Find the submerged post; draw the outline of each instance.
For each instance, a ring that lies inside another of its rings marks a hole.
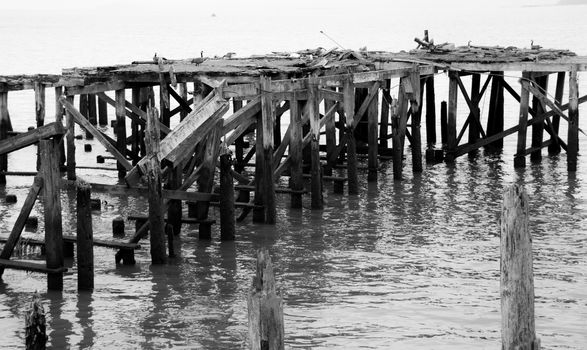
[[[528,197],[522,186],[512,185],[505,191],[502,205],[500,231],[501,229],[501,281],[500,285],[501,297],[502,350],[535,350],[539,349],[539,342],[535,334],[534,305],[534,293],[532,255],[532,241],[528,226]]]
[[[78,277],[78,290],[93,290],[94,286],[94,265],[93,242],[93,232],[91,210],[91,188],[88,183],[78,180],[76,183],[77,197],[77,255]]]
[[[25,311],[25,338],[26,350],[42,350],[46,349],[46,343],[48,339],[46,332],[46,322],[45,311],[40,299],[39,293],[35,292],[32,300]]]
[[[271,260],[267,249],[258,251],[256,276],[253,279],[252,286],[247,297],[250,349],[253,350],[284,350],[284,328],[282,298],[277,293],[275,287],[275,279]]]

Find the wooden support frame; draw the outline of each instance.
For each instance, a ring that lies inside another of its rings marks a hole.
[[[131,170],[133,167],[131,163],[119,152],[117,148],[113,146],[110,142],[103,134],[87,121],[87,119],[78,111],[75,108],[66,98],[62,96],[60,100],[61,104],[65,107],[66,111],[70,114],[74,121],[94,135],[99,142],[113,155],[125,170]]]
[[[519,127],[518,132],[517,151],[514,157],[514,168],[525,168],[525,157],[524,155],[526,147],[526,133],[529,109],[529,91],[527,85],[521,83],[520,105],[520,109],[518,123]],[[522,80],[528,81],[531,77],[530,73],[526,71],[522,72]]]
[[[323,209],[322,179],[319,148],[320,132],[321,127],[320,123],[319,104],[318,87],[316,79],[308,79],[308,113],[310,124],[310,129],[311,137],[310,141],[311,147],[311,195],[311,209]]]
[[[15,248],[19,240],[28,218],[32,210],[43,185],[43,178],[38,174],[34,179],[33,184],[30,189],[22,208],[10,234],[0,254],[0,259],[10,259]],[[4,271],[4,267],[0,265],[0,280]]]

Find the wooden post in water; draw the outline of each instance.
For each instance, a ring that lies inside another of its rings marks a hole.
[[[409,79],[406,77],[401,77],[399,86],[398,95],[397,108],[395,112],[392,116],[393,132],[392,138],[393,146],[393,178],[396,180],[402,180],[403,164],[403,158],[404,142],[407,124],[407,99],[405,89],[405,79]]]
[[[347,167],[348,189],[349,196],[350,195],[358,194],[358,182],[357,165],[356,142],[353,126],[353,119],[355,112],[355,98],[354,85],[351,80],[351,75],[348,78],[344,80],[343,91],[343,102],[345,117],[345,131],[347,139]]]
[[[35,100],[35,110],[36,122],[37,128],[44,125],[45,115],[45,86],[41,82],[35,81],[33,85],[34,85]],[[37,169],[39,169],[40,163],[39,151],[37,147]]]
[[[39,294],[35,292],[32,299],[24,313],[25,313],[25,338],[26,350],[45,350],[48,338],[46,334],[46,322],[45,311],[40,298]]]
[[[43,184],[42,191],[44,203],[45,236],[46,258],[46,264],[47,268],[60,268],[64,266],[62,223],[60,190],[61,182],[57,156],[56,140],[51,139],[49,140],[40,140],[39,145],[41,158],[40,171],[43,178]],[[49,273],[47,277],[48,290],[63,290],[63,273]]]
[[[327,159],[330,159],[331,155],[336,151],[336,131],[335,120],[334,116],[331,118],[327,119],[325,125],[326,143],[326,147]],[[335,105],[335,101],[328,99],[324,99],[324,104],[325,112],[329,110]],[[324,175],[332,176],[332,167],[327,165],[324,169]],[[290,114],[291,112],[291,102],[290,104]]]
[[[215,170],[221,131],[222,121],[220,120],[214,129],[208,134],[203,151],[202,160],[200,168],[199,176],[197,180],[197,187],[199,192],[209,193],[213,192]],[[195,206],[196,214],[196,219],[204,221],[208,219],[209,201],[198,201]],[[207,240],[211,239],[211,223],[200,223],[199,228],[199,240]]]
[[[579,124],[578,94],[577,66],[572,66],[569,76],[569,109],[568,113],[569,121],[568,134],[567,167],[568,171],[573,172],[577,171],[577,159],[579,146],[578,142]]]
[[[107,102],[99,98],[97,101],[98,105],[98,124],[101,126],[107,126],[108,124]]]
[[[261,76],[260,81],[260,85],[262,93],[261,100],[262,108],[261,126],[262,138],[262,148],[257,148],[257,154],[263,158],[262,167],[262,177],[256,181],[260,185],[259,189],[261,194],[264,198],[263,202],[265,214],[265,223],[272,224],[276,223],[276,212],[275,193],[273,169],[273,133],[274,129],[273,125],[275,112],[273,106],[271,87],[271,78],[267,76]]]
[[[478,105],[481,83],[480,85],[481,77],[479,73],[473,73],[471,79],[471,89],[470,98],[473,105],[469,115],[471,119],[469,122],[469,128],[468,143],[473,144],[479,140],[480,135],[480,131],[478,125],[480,125],[480,111]],[[469,152],[469,156],[473,156],[479,152],[476,148],[475,150]],[[477,121],[472,120],[476,119]]]
[[[76,183],[77,197],[77,256],[78,278],[78,290],[93,290],[94,286],[94,264],[93,241],[93,233],[91,209],[91,188],[89,184],[78,179]]]
[[[535,350],[539,349],[539,342],[535,334],[534,305],[534,292],[532,254],[532,241],[528,226],[528,198],[523,188],[518,185],[512,185],[505,190],[501,213],[501,280],[500,284],[501,298],[502,350]]]
[[[170,199],[168,202],[167,216],[168,220],[168,224],[172,227],[173,231],[173,235],[177,236],[180,235],[181,230],[182,210],[182,200]],[[168,179],[166,187],[171,190],[176,190],[180,188],[182,181],[182,171],[181,167],[175,167],[169,171],[168,175]]]
[[[441,115],[440,119],[441,129],[441,142],[443,146],[443,148],[446,147],[447,143],[448,136],[446,135],[448,134],[447,130],[448,126],[448,111],[447,102],[442,100],[441,105]]]
[[[256,276],[253,279],[252,285],[247,298],[249,329],[249,348],[252,350],[284,350],[284,323],[282,299],[276,291],[275,284],[275,279],[271,260],[268,251],[264,249],[258,251]]]
[[[63,94],[63,87],[59,86],[54,88],[55,94],[55,121],[63,126],[63,117],[65,113],[64,107],[59,101],[59,100]],[[61,171],[65,170],[64,169],[66,159],[65,148],[65,143],[63,138],[59,144],[59,166]]]
[[[318,94],[318,84],[317,80],[313,78],[309,78],[307,81],[309,112],[311,134],[311,209],[323,209],[322,178],[321,174],[320,153],[319,147],[320,129],[319,97]]]
[[[410,78],[413,90],[413,97],[410,102],[412,118],[411,124],[412,136],[412,142],[411,146],[412,154],[412,165],[414,173],[422,172],[423,168],[422,161],[421,126],[421,103],[423,95],[423,90],[421,87],[422,82],[418,71],[414,71],[410,73]]]
[[[236,139],[234,143],[235,147],[235,159],[234,170],[240,174],[244,169],[244,163],[243,165],[244,157],[244,140],[243,135],[239,135]],[[235,113],[243,107],[243,101],[239,100],[233,99],[233,112]]]
[[[557,76],[557,80],[555,92],[555,105],[560,108],[562,106],[562,102],[564,90],[566,72],[558,72]],[[548,147],[548,152],[552,155],[559,154],[561,150],[561,147],[559,143],[554,141],[556,136],[551,136],[551,143]],[[552,118],[552,128],[557,136],[559,132],[560,120],[560,116],[556,113]]]
[[[10,118],[9,118],[7,101],[8,97],[8,92],[0,92],[0,141],[1,141],[7,138],[10,124]],[[7,154],[0,154],[0,172],[4,172],[7,171],[8,161]],[[6,184],[6,178],[4,174],[0,174],[0,184]]]
[[[531,153],[530,158],[531,162],[540,162],[542,158],[541,152],[543,136],[544,132],[544,122],[532,124],[532,141],[531,145],[535,150]],[[548,75],[544,75],[540,76],[536,76],[534,79],[538,88],[543,91],[547,94],[548,84]],[[532,103],[532,108],[534,111],[536,117],[542,115],[545,111],[542,104],[539,99],[535,96],[533,96]]]
[[[147,112],[147,123],[146,136],[145,140],[148,152],[147,156],[148,158],[146,175],[149,193],[149,215],[151,254],[151,259],[153,264],[165,264],[167,260],[166,254],[165,231],[164,215],[162,201],[161,176],[161,169],[159,160],[157,156],[160,145],[160,133],[159,131],[157,110],[153,108],[149,108]]]
[[[492,78],[492,82],[488,115],[487,127],[487,131],[486,135],[489,137],[503,132],[504,128],[504,89],[502,81],[503,81],[503,72],[495,71],[491,72]],[[503,147],[503,138],[497,139],[499,140],[494,141],[486,146],[486,150],[501,150]]]
[[[435,95],[434,76],[432,75],[427,77],[425,85],[426,91],[426,124],[427,148],[433,148],[436,143],[436,124]]]
[[[291,194],[291,208],[302,208],[302,196],[301,192],[304,188],[302,162],[302,147],[303,143],[302,128],[302,120],[300,104],[297,99],[296,92],[294,89],[293,93],[293,97],[290,103],[290,142],[289,146],[290,162],[290,177],[292,193]]]
[[[220,156],[220,237],[221,241],[230,241],[235,240],[235,206],[234,183],[231,171],[232,158],[227,149],[224,149],[225,153]]]
[[[66,130],[67,128],[66,140],[67,148],[66,146],[67,156],[67,180],[76,180],[76,168],[75,145],[75,125],[73,115],[66,109]],[[73,104],[74,100],[74,95],[70,95],[66,97],[67,102]]]
[[[96,95],[94,94],[88,94],[87,96],[88,110],[88,121],[93,125],[97,125],[97,116]]]
[[[126,124],[125,89],[120,89],[115,91],[116,111],[116,147],[121,154],[121,155],[126,156]],[[123,179],[126,175],[126,168],[119,162],[117,162],[118,178]]]
[[[445,160],[450,163],[454,162],[455,158],[454,153],[456,151],[457,143],[457,132],[456,128],[457,120],[457,109],[458,89],[458,85],[457,81],[458,77],[458,72],[454,71],[449,71],[449,88],[448,107],[447,130],[447,150]]]
[[[521,168],[525,167],[525,160],[526,136],[527,124],[529,109],[529,91],[521,84],[521,91],[520,108],[519,119],[518,123],[519,127],[517,145],[517,152],[514,159],[514,168]],[[526,80],[530,78],[530,73],[525,71],[522,74],[522,79]]]
[[[372,182],[377,180],[378,170],[378,129],[379,93],[379,85],[375,83],[375,86],[371,86],[368,91],[370,95],[377,89],[375,96],[372,100],[367,111],[368,125],[368,181]]]
[[[137,164],[141,157],[139,156],[140,152],[140,143],[142,138],[139,136],[140,130],[140,125],[134,118],[131,122],[131,131],[132,139],[131,144],[132,162],[133,166]],[[131,103],[136,107],[140,108],[141,102],[141,87],[134,87],[131,91]]]
[[[392,101],[389,97],[391,97],[389,92],[391,83],[391,79],[384,79],[382,86],[382,93],[381,110],[379,136],[379,148],[385,151],[388,147],[389,118],[390,105]]]
[[[178,84],[178,93],[181,98],[182,99],[187,102],[188,98],[187,83],[183,82]],[[180,113],[180,121],[183,121],[188,114],[188,112],[183,108],[182,108],[179,113]]]

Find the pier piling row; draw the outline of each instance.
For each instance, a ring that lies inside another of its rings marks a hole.
[[[208,217],[209,206],[220,205],[222,239],[235,239],[235,207],[242,211],[236,222],[251,212],[253,222],[276,223],[276,192],[289,193],[291,208],[301,208],[303,195],[309,192],[311,209],[323,209],[323,181],[333,181],[336,194],[346,185],[349,196],[359,193],[359,174],[366,158],[367,181],[377,181],[379,162],[392,160],[394,180],[404,179],[404,153],[408,144],[411,149],[413,173],[423,171],[423,152],[428,162],[452,162],[466,154],[473,155],[482,148],[488,151],[502,150],[505,136],[518,135],[513,166],[523,168],[529,155],[531,161],[540,161],[543,147],[552,155],[565,150],[569,172],[577,169],[579,126],[579,104],[586,101],[587,96],[579,97],[577,76],[587,69],[587,58],[565,50],[527,49],[472,46],[452,48],[432,47],[400,53],[320,49],[242,58],[220,58],[136,61],[128,65],[64,69],[61,75],[0,76],[0,184],[7,176],[22,175],[8,170],[7,153],[39,143],[38,182],[48,198],[58,186],[76,180],[76,123],[87,138],[96,139],[116,162],[116,171],[127,186],[90,184],[92,190],[149,196],[149,221],[142,222],[128,244],[138,244],[150,229],[153,263],[165,263],[165,233],[180,234],[183,202],[187,202],[190,219],[199,224],[199,238],[210,239],[212,222]],[[8,105],[9,91],[34,89],[36,128],[25,132],[13,131]],[[50,203],[46,220],[54,220],[55,233],[46,232],[46,243],[57,256],[47,261],[47,268],[62,268],[58,238],[61,234],[57,202]],[[518,123],[506,129],[504,123],[504,96],[506,92],[519,102]],[[54,88],[56,105],[54,122],[45,125],[45,88]],[[437,110],[439,74],[447,73],[448,94]],[[127,249],[117,252],[117,259],[134,262]],[[278,187],[283,176],[289,177],[289,187]],[[480,105],[488,95],[489,105],[486,115]],[[219,194],[214,190],[216,173],[221,183]],[[1,257],[8,260],[10,247],[7,243]],[[554,96],[548,92],[549,79],[554,81]],[[62,170],[64,175],[50,173],[49,167]],[[425,125],[426,139],[422,146],[422,125]],[[333,169],[340,169],[342,176],[333,176]],[[112,133],[105,132],[110,119]],[[567,136],[559,132],[565,124]],[[530,128],[531,140],[526,140]]]

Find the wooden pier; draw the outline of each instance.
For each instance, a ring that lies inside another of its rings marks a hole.
[[[423,160],[454,162],[456,158],[480,149],[501,150],[505,136],[517,135],[514,167],[525,167],[527,157],[540,162],[543,147],[552,155],[566,150],[568,171],[577,171],[580,103],[587,101],[587,96],[579,97],[577,76],[587,69],[587,57],[576,56],[571,51],[531,48],[434,45],[423,40],[419,49],[401,53],[319,49],[241,58],[152,59],[124,65],[64,69],[61,75],[0,76],[0,183],[10,174],[6,153],[39,143],[41,152],[35,188],[25,206],[33,202],[42,187],[47,202],[64,182],[76,179],[75,125],[102,144],[117,163],[117,173],[127,187],[90,184],[92,189],[149,196],[149,221],[143,223],[128,243],[137,244],[150,229],[153,263],[166,263],[166,243],[181,232],[183,202],[187,204],[190,215],[200,223],[200,239],[210,239],[212,221],[207,217],[210,205],[221,205],[221,239],[235,239],[235,208],[243,207],[239,220],[251,210],[253,222],[275,224],[277,192],[290,193],[292,208],[301,208],[307,192],[311,209],[323,209],[323,181],[333,180],[338,194],[345,185],[350,196],[358,193],[359,155],[367,157],[367,181],[377,181],[380,160],[392,160],[394,180],[404,178],[404,151],[410,144],[412,172],[423,172]],[[37,128],[26,132],[14,132],[9,113],[8,92],[27,89],[34,90]],[[46,231],[46,245],[56,256],[47,257],[47,270],[63,267],[62,237],[58,200],[49,206],[45,218],[57,232]],[[506,129],[504,123],[504,92],[520,102],[517,123]],[[7,260],[30,209],[25,207],[1,256]],[[45,125],[45,91],[53,87],[56,104],[54,122]],[[447,101],[437,96],[438,74],[448,74]],[[276,187],[283,176],[289,177],[289,188]],[[488,113],[482,113],[481,102],[489,94]],[[114,135],[102,132],[110,119]],[[343,177],[332,176],[334,168],[345,169]],[[520,76],[516,85],[508,84],[508,76]],[[220,177],[220,193],[215,192],[215,175]],[[244,171],[254,158],[254,174]],[[460,113],[459,100],[465,102],[466,113]],[[551,76],[555,87],[553,95],[548,90]],[[422,124],[427,134],[422,145]],[[58,279],[49,288],[60,288]],[[531,140],[527,140],[528,127],[532,129]],[[109,104],[115,113],[108,117]],[[52,170],[61,167],[63,175]],[[164,220],[172,227],[169,234]],[[3,267],[14,267],[3,261]]]

